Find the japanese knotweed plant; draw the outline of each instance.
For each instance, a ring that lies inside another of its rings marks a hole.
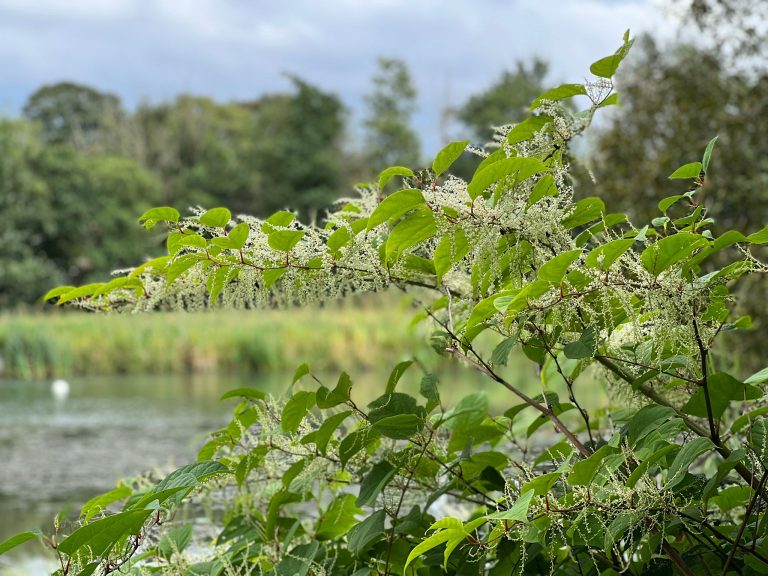
[[[210,435],[197,461],[153,484],[121,487],[86,504],[79,525],[44,539],[61,561],[57,575],[152,574],[386,575],[391,574],[768,574],[768,405],[764,390],[768,368],[745,379],[724,371],[717,345],[720,334],[748,326],[748,318],[733,318],[731,286],[743,276],[767,271],[752,253],[768,242],[768,227],[752,233],[732,229],[717,236],[697,193],[705,184],[715,139],[707,146],[701,161],[683,165],[670,178],[691,181],[688,191],[659,201],[660,217],[639,227],[619,213],[609,213],[600,198],[574,200],[567,160],[568,146],[600,108],[617,103],[611,78],[632,44],[627,34],[617,52],[592,64],[593,81],[556,87],[534,101],[530,119],[500,128],[490,153],[459,142],[444,147],[427,171],[392,166],[329,214],[324,227],[302,225],[286,210],[263,220],[242,216],[234,221],[228,209],[198,210],[186,218],[170,206],[151,210],[140,218],[146,227],[168,225],[167,253],[103,283],[53,289],[45,298],[91,310],[145,311],[168,308],[276,306],[330,299],[395,286],[413,294],[423,319],[435,328],[430,341],[439,352],[470,366],[508,391],[508,404],[489,411],[486,397],[474,393],[450,408],[441,403],[436,375],[424,373],[419,398],[397,391],[400,376],[415,365],[409,361],[397,365],[378,399],[363,407],[353,402],[349,375],[328,386],[302,364],[285,399],[273,399],[250,387],[227,394],[241,399],[229,426]],[[511,382],[505,362],[515,347],[540,368],[541,394],[529,393]],[[469,183],[447,174],[451,164],[468,149],[483,157]],[[584,401],[599,380],[609,384],[616,405],[588,411]],[[181,522],[180,504],[192,500],[184,515],[208,509],[207,523]],[[590,106],[580,113],[560,102],[584,95]],[[36,535],[28,532],[0,545],[0,553]],[[402,188],[387,196],[381,192],[394,177],[403,180]],[[730,264],[716,269],[710,257],[730,254]],[[497,339],[492,353],[476,342]]]

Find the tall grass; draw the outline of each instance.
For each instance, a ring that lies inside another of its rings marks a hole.
[[[80,375],[186,373],[226,371],[287,371],[306,360],[317,370],[370,369],[390,366],[404,354],[428,350],[423,332],[408,328],[414,311],[391,297],[355,305],[280,310],[220,311],[213,313],[160,313],[148,315],[95,315],[68,311],[53,313],[7,313],[0,316],[0,377],[27,379]]]

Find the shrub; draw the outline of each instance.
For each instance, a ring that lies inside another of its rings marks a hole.
[[[270,306],[328,299],[395,286],[412,293],[424,320],[435,326],[430,341],[437,351],[469,366],[508,390],[509,405],[490,408],[483,394],[471,394],[449,408],[442,404],[437,377],[424,373],[419,398],[397,391],[401,375],[418,367],[408,360],[395,366],[381,396],[366,407],[352,401],[350,378],[343,372],[335,384],[320,382],[305,364],[298,369],[286,399],[273,399],[254,389],[236,389],[225,396],[241,398],[230,425],[212,434],[196,461],[160,480],[121,487],[86,504],[79,528],[47,539],[61,560],[60,574],[158,573],[165,574],[500,574],[659,574],[766,573],[768,569],[765,504],[768,473],[768,411],[763,388],[768,368],[743,380],[726,372],[716,344],[721,333],[745,327],[749,321],[730,317],[730,288],[739,278],[767,270],[751,253],[752,246],[768,243],[768,228],[749,234],[734,229],[716,237],[710,230],[711,219],[696,195],[705,182],[714,139],[700,161],[684,165],[669,177],[691,181],[689,192],[660,200],[660,217],[638,227],[594,197],[574,202],[566,160],[567,144],[585,129],[598,109],[616,102],[611,78],[632,44],[627,34],[619,51],[592,64],[593,82],[555,87],[533,102],[534,115],[519,124],[498,129],[494,153],[474,150],[484,158],[468,183],[445,173],[468,146],[464,141],[443,148],[428,171],[393,166],[330,215],[324,228],[301,225],[285,210],[263,221],[244,217],[234,226],[225,207],[182,216],[169,206],[150,210],[141,219],[147,228],[168,223],[168,253],[106,283],[53,289],[46,297],[92,310]],[[541,370],[541,394],[530,397],[504,373],[507,357],[516,346]],[[181,523],[175,514],[185,499],[209,509],[207,524]],[[585,405],[595,381],[605,382],[614,401],[608,406],[588,411]],[[588,98],[589,109],[576,113],[559,101],[579,94]],[[725,250],[733,254],[725,268],[710,269],[708,258]],[[392,178],[403,178],[404,187],[385,198],[379,193]],[[498,342],[490,355],[475,346],[481,334]],[[0,551],[36,535],[28,533],[0,547]]]

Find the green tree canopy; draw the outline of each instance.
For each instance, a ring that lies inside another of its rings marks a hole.
[[[68,142],[83,147],[91,146],[98,140],[104,125],[124,114],[119,99],[112,94],[101,92],[93,88],[69,82],[43,86],[31,95],[23,107],[24,116],[42,125],[42,135],[46,141],[54,143]]]
[[[261,215],[289,207],[312,219],[339,197],[341,180],[342,144],[345,123],[344,108],[337,95],[323,91],[296,76],[290,76],[294,93],[266,96],[247,105],[254,112],[254,148],[253,165],[259,175],[259,186],[255,206],[249,211]]]
[[[482,145],[493,138],[494,127],[507,123],[516,123],[528,117],[532,101],[543,92],[543,83],[548,71],[548,63],[536,57],[529,63],[518,61],[515,71],[504,71],[496,82],[485,90],[472,96],[456,112],[456,116],[468,130],[475,142]]]
[[[1,237],[5,249],[0,257],[0,307],[39,300],[52,278],[65,282],[82,282],[94,276],[102,277],[116,267],[124,266],[144,257],[155,249],[152,238],[137,231],[135,216],[125,210],[141,210],[161,200],[161,186],[158,179],[128,158],[83,155],[68,144],[43,145],[39,135],[39,128],[23,120],[0,122],[0,212],[4,216]]]
[[[416,108],[416,90],[405,62],[398,59],[380,58],[378,62],[378,70],[373,79],[372,92],[365,97],[368,108],[368,115],[364,121],[365,131],[365,156],[368,167],[372,173],[377,173],[388,166],[397,165],[409,166],[419,164],[420,145],[418,136],[411,126],[411,117]]]

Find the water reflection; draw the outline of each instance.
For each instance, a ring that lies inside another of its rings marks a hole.
[[[235,401],[218,401],[222,393],[234,387],[253,385],[276,394],[286,390],[292,375],[278,374],[258,377],[178,376],[70,378],[68,395],[56,398],[51,392],[51,381],[37,382],[0,381],[0,541],[20,531],[38,528],[50,534],[55,513],[67,508],[76,513],[86,500],[115,486],[115,481],[155,467],[170,468],[192,461],[206,434],[227,422]],[[45,574],[50,565],[40,564],[43,549],[30,543],[0,558],[0,576]],[[466,393],[482,389],[497,390],[492,383],[480,384],[481,380],[473,371],[462,370],[444,376],[444,398],[448,404]],[[354,375],[353,397],[362,406],[383,392],[389,372]],[[405,376],[399,387],[418,394],[418,370]],[[333,387],[338,374],[321,377],[326,385]]]

